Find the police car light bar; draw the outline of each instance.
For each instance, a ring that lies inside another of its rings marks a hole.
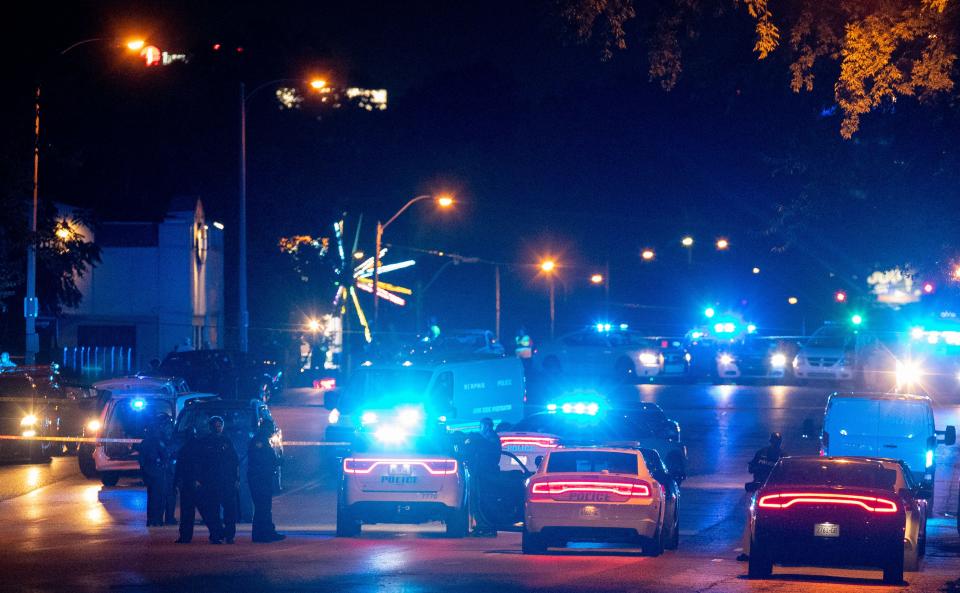
[[[457,461],[453,459],[413,459],[391,458],[371,458],[367,459],[345,458],[343,464],[344,473],[365,475],[370,473],[379,466],[417,466],[423,468],[432,475],[451,475],[457,473],[458,468]]]

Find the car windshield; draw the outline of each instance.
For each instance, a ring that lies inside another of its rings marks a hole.
[[[121,398],[113,401],[112,409],[106,425],[105,436],[109,438],[142,438],[147,427],[155,422],[158,415],[165,414],[172,417],[174,413],[173,403],[169,400],[157,398]]]
[[[892,490],[896,480],[896,471],[885,469],[877,463],[826,459],[795,459],[785,458],[773,469],[766,483],[767,486],[835,486]]]
[[[257,422],[254,414],[251,409],[235,407],[225,408],[210,406],[194,406],[186,409],[182,414],[177,426],[178,433],[185,433],[191,430],[195,430],[198,436],[202,436],[210,432],[209,425],[209,419],[213,416],[219,416],[224,419],[224,433],[250,433],[255,431],[257,427]]]
[[[594,416],[583,414],[569,414],[539,413],[528,417],[515,425],[512,430],[519,432],[528,432],[553,434],[568,442],[587,442],[596,443],[637,440],[656,436],[649,423],[639,414],[613,413]]]
[[[546,469],[547,473],[575,473],[586,472],[636,475],[638,471],[638,455],[628,453],[597,451],[558,451],[550,455]]]
[[[427,387],[433,374],[431,371],[407,369],[366,369],[357,373],[343,393],[338,406],[342,411],[352,411],[366,407],[395,406],[402,403],[423,403],[426,396]]]
[[[840,327],[831,327],[827,326],[820,329],[812,335],[806,344],[809,348],[839,349],[847,347],[853,341],[853,334],[844,328]]]

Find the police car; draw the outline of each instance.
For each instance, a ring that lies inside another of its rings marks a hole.
[[[687,448],[679,441],[679,426],[666,418],[658,407],[648,404],[627,408],[606,409],[599,401],[567,401],[548,404],[545,411],[531,415],[511,427],[509,431],[499,432],[502,449],[514,455],[501,457],[501,471],[517,470],[519,465],[531,471],[535,466],[536,460],[561,447],[588,445],[592,446],[617,444],[628,447],[641,447],[655,450],[665,462],[670,474],[680,483],[686,477]]]
[[[454,454],[453,440],[442,425],[430,426],[418,412],[405,407],[390,415],[381,412],[373,423],[373,417],[367,418],[368,426],[356,435],[352,452],[342,460],[342,473],[338,491],[336,533],[337,537],[354,537],[360,535],[363,523],[422,523],[432,521],[443,521],[448,537],[464,537],[469,527],[468,490],[464,468]]]
[[[571,447],[553,450],[545,456],[536,474],[528,480],[522,548],[523,554],[538,554],[546,552],[548,547],[560,547],[571,541],[601,541],[640,545],[646,554],[656,556],[666,549],[677,549],[679,542],[679,489],[654,450],[644,449]]]

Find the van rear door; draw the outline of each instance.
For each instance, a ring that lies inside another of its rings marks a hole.
[[[873,457],[878,456],[879,443],[878,438],[878,419],[880,401],[866,398],[831,398],[826,415],[824,430],[829,434],[829,444],[824,452],[831,456],[856,456]]]
[[[928,405],[924,402],[897,400],[884,400],[879,402],[878,434],[879,444],[878,456],[906,461],[913,472],[922,472],[925,468],[925,457],[928,446],[927,439],[935,434],[929,421],[931,414]]]

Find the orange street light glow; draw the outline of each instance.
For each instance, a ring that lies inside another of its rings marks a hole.
[[[716,248],[719,250],[725,250],[729,247],[729,243],[727,239],[723,238],[721,238],[716,241]]]
[[[447,195],[441,195],[436,199],[437,204],[442,208],[446,208],[451,207],[454,203],[453,198]]]
[[[653,260],[655,257],[655,252],[651,249],[646,249],[642,251],[641,256],[643,260],[649,261]]]
[[[796,305],[798,302],[798,298],[793,296],[792,296],[787,299],[788,304],[792,305]]]
[[[142,39],[132,39],[127,42],[126,45],[127,48],[132,51],[140,51],[145,45],[145,41]]]
[[[594,284],[602,284],[604,279],[603,275],[599,274],[593,274],[590,278],[590,282]]]
[[[540,269],[544,272],[548,273],[552,272],[555,268],[556,264],[553,260],[546,260],[540,263]]]
[[[65,227],[59,227],[55,232],[56,236],[62,240],[66,240],[70,238],[71,234],[70,230]]]
[[[314,79],[309,82],[310,87],[316,90],[322,89],[322,88],[326,87],[327,82],[323,79]]]
[[[690,247],[694,244],[694,240],[691,236],[686,236],[682,238],[681,243],[684,247]]]
[[[309,319],[307,323],[307,329],[312,332],[318,332],[320,329],[320,322],[316,319]]]

